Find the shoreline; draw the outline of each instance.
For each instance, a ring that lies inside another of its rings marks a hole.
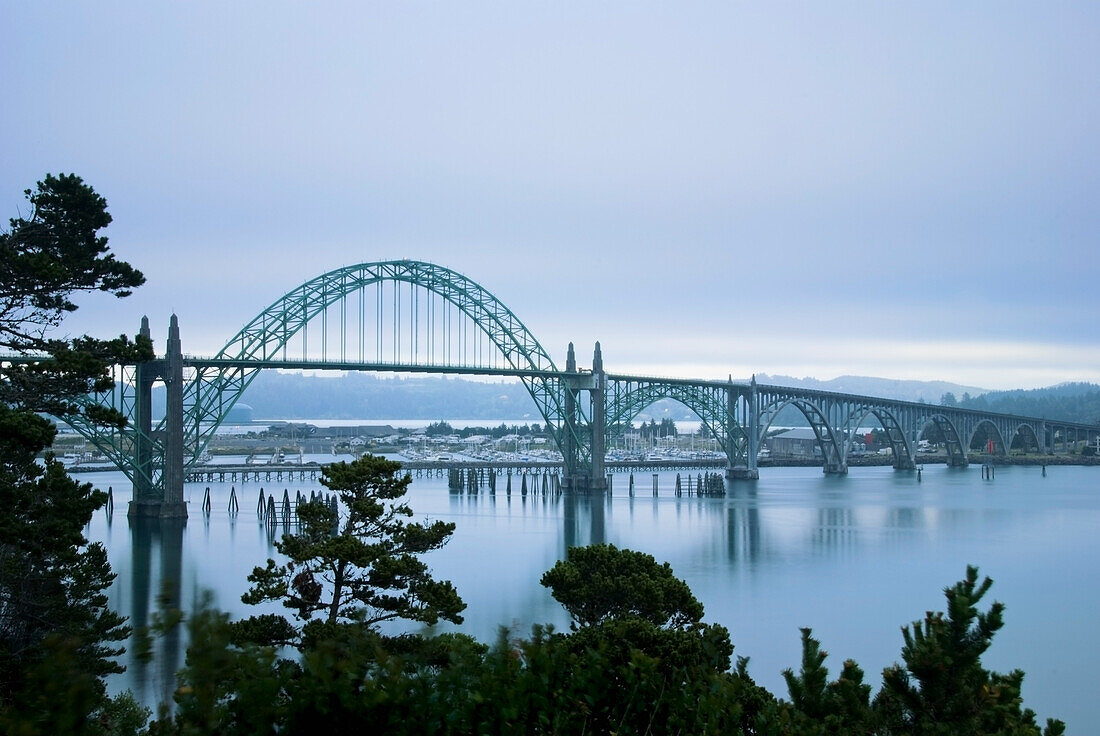
[[[1100,457],[1075,455],[1013,456],[988,456],[971,454],[968,459],[971,466],[993,465],[998,466],[1100,466]],[[787,467],[823,467],[819,458],[786,457],[761,459],[758,463],[758,468]],[[874,456],[850,457],[846,467],[887,467],[893,464],[892,456]],[[119,469],[112,465],[77,466],[66,466],[69,473],[90,473],[115,471]],[[916,465],[919,469],[927,465],[946,465],[947,455],[920,455]],[[669,460],[667,465],[650,464],[669,470],[682,468],[693,469],[705,466],[686,462],[682,465],[672,464]],[[295,464],[274,466],[256,465],[256,469],[320,466],[314,462],[300,466]],[[459,461],[451,464],[457,467],[468,467],[480,463]]]

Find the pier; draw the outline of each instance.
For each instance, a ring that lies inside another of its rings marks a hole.
[[[192,466],[185,474],[185,483],[231,482],[267,482],[317,479],[325,466],[321,464],[210,464]],[[453,471],[463,473],[473,472],[485,478],[490,473],[500,476],[546,473],[563,474],[563,462],[543,461],[447,461],[399,460],[403,468],[415,478],[446,477]],[[605,462],[607,472],[622,473],[670,470],[720,469],[726,465],[724,459],[681,459],[649,460]]]

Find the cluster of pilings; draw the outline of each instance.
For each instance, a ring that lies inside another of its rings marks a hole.
[[[227,510],[230,516],[235,516],[239,511],[239,503],[236,492],[235,486],[231,487]],[[204,497],[202,503],[202,511],[205,516],[210,516],[212,508],[211,489],[207,486],[204,492]]]
[[[307,498],[300,490],[296,491],[295,500],[291,500],[288,489],[284,489],[281,501],[277,502],[274,494],[265,494],[264,489],[260,487],[256,507],[257,516],[260,520],[272,524],[289,524],[298,520],[298,508],[307,503],[314,503],[320,500],[328,506],[338,515],[338,502],[335,494],[325,494],[311,490]],[[235,486],[231,487],[227,510],[230,516],[235,516],[240,508]],[[212,509],[211,488],[207,486],[204,491],[202,506],[203,515],[210,516]],[[113,498],[109,491],[109,501],[113,506]]]
[[[678,472],[676,476],[675,487],[676,495],[719,497],[726,496],[726,488],[723,475],[719,473],[708,473],[702,474],[688,475],[683,480]]]
[[[326,494],[311,490],[307,498],[300,490],[296,491],[296,497],[292,502],[288,492],[285,488],[281,502],[276,502],[274,495],[270,494],[265,495],[264,490],[260,488],[257,504],[257,513],[259,520],[266,522],[270,527],[281,523],[285,526],[299,522],[298,509],[306,504],[322,502],[332,510],[334,517],[338,519],[339,509],[336,494]]]
[[[686,495],[693,496],[722,497],[726,495],[726,487],[722,473],[708,473],[683,477],[678,473],[675,479],[675,495],[680,496]],[[654,497],[659,496],[659,473],[653,473],[651,477],[651,490]],[[628,481],[628,491],[630,496],[634,497],[636,487],[634,474],[630,473]]]
[[[517,473],[518,480],[513,481],[513,474],[510,470],[505,474],[498,474],[494,468],[469,468],[465,469],[453,468],[448,471],[448,489],[454,493],[478,494],[483,488],[487,489],[490,495],[495,495],[502,480],[504,494],[511,496],[514,483],[520,496],[526,497],[528,494],[548,496],[559,496],[562,492],[560,473],[554,472]]]

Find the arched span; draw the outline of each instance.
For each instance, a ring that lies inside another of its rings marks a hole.
[[[937,412],[920,418],[916,421],[918,438],[929,425],[935,426],[940,432],[943,438],[948,457],[947,465],[951,467],[964,467],[968,465],[968,454],[956,425],[947,415]]]
[[[969,450],[975,438],[981,429],[986,428],[987,434],[992,435],[993,443],[993,454],[1004,456],[1007,455],[1007,448],[1008,446],[1002,433],[995,423],[987,419],[985,419],[976,423],[966,439],[966,448]],[[985,448],[982,448],[982,452],[985,452]]]
[[[314,318],[349,295],[365,287],[385,281],[402,282],[427,289],[460,309],[483,330],[514,369],[556,370],[553,361],[526,326],[498,299],[474,281],[450,269],[426,262],[402,260],[366,263],[331,271],[302,284],[271,304],[227,342],[216,358],[263,360],[276,359],[284,346]]]
[[[1008,439],[1008,447],[1010,449],[1018,436],[1023,444],[1022,450],[1037,449],[1042,447],[1037,433],[1032,425],[1026,422],[1020,422],[1015,429],[1013,436]]]
[[[788,397],[776,401],[762,408],[760,416],[760,434],[758,438],[758,446],[763,446],[763,442],[771,425],[778,413],[787,406],[794,406],[804,415],[813,430],[824,459],[823,471],[827,473],[847,473],[847,467],[842,449],[834,430],[823,413],[808,399]]]
[[[731,464],[738,448],[747,443],[747,436],[728,411],[728,397],[725,390],[707,386],[651,381],[612,381],[608,391],[606,419],[608,430],[631,421],[643,410],[662,399],[671,399],[680,403],[695,413],[703,424],[723,447]]]
[[[861,405],[851,413],[843,426],[849,428],[849,433],[844,442],[844,456],[846,461],[855,439],[854,431],[858,428],[865,425],[865,420],[870,416],[875,416],[885,433],[890,446],[893,459],[893,466],[897,469],[911,469],[915,467],[912,446],[901,424],[893,413],[884,408],[867,405]]]
[[[277,360],[289,341],[304,330],[311,321],[350,294],[383,281],[403,282],[429,290],[460,310],[482,331],[500,352],[509,367],[521,370],[557,371],[553,360],[526,326],[498,299],[474,281],[452,270],[426,262],[402,260],[366,263],[334,270],[305,282],[268,306],[238,332],[217,355],[216,359],[258,361]],[[201,452],[233,405],[258,372],[257,367],[218,367],[200,369],[194,379],[188,383],[185,404],[189,405],[184,431],[191,454],[190,464]],[[561,393],[550,378],[522,376],[523,381],[545,421],[554,428],[559,449],[562,445],[564,408],[561,404]]]

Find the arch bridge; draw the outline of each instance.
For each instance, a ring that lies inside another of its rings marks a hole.
[[[431,263],[403,260],[366,263],[331,271],[308,281],[277,299],[237,332],[213,358],[184,355],[176,316],[171,318],[165,355],[152,361],[116,367],[114,390],[84,398],[87,403],[114,406],[130,420],[123,429],[104,429],[78,417],[63,417],[129,476],[135,487],[131,516],[186,516],[182,482],[250,382],[265,368],[411,372],[518,377],[526,387],[563,458],[563,489],[579,493],[606,489],[605,451],[612,437],[657,400],[672,399],[692,410],[726,453],[728,478],[758,478],[757,455],[781,411],[799,411],[812,428],[826,473],[845,474],[857,433],[871,422],[883,428],[897,469],[914,468],[917,440],[928,427],[937,428],[947,449],[949,464],[964,466],[972,443],[983,440],[995,454],[1005,454],[1015,440],[1048,452],[1096,437],[1099,427],[878,398],[744,382],[662,378],[606,373],[598,342],[589,368],[579,368],[572,343],[562,369],[516,315],[486,289],[455,271]],[[166,386],[166,416],[155,424],[152,419],[152,387],[159,382]],[[140,333],[150,337],[149,320],[142,318]]]

